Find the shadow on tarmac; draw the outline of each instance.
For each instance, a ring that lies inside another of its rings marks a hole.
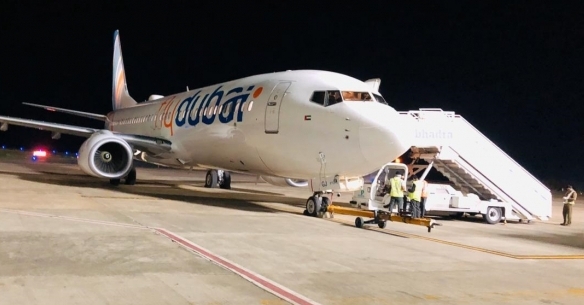
[[[71,169],[62,167],[60,172],[58,164],[52,164],[50,169],[45,166],[39,166],[35,164],[22,164],[36,173],[18,173],[0,170],[0,173],[17,177],[22,180],[27,181],[48,184],[87,188],[108,190],[126,194],[152,197],[167,200],[180,201],[186,203],[256,212],[277,213],[285,213],[302,215],[302,210],[295,212],[263,206],[260,202],[280,203],[295,207],[304,208],[306,198],[289,197],[279,193],[239,188],[233,188],[229,190],[204,188],[204,183],[202,179],[186,180],[148,180],[140,179],[138,171],[138,180],[135,185],[125,185],[113,186],[107,180],[97,179],[81,173],[67,173]],[[239,183],[235,178],[232,183]]]

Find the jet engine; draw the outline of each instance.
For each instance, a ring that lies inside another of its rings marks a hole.
[[[270,184],[278,186],[282,186],[301,187],[307,187],[308,185],[308,181],[306,180],[293,179],[289,178],[284,178],[269,176],[260,176],[262,180]]]
[[[84,173],[100,178],[117,179],[122,178],[127,175],[133,165],[133,149],[126,141],[116,136],[111,131],[103,130],[94,134],[85,141],[81,146],[79,150],[78,164]]]

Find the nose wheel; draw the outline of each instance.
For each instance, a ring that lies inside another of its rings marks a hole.
[[[208,170],[206,175],[205,182],[205,188],[216,188],[218,187],[224,189],[231,189],[231,179],[230,172],[222,170],[212,170]]]
[[[324,217],[327,211],[330,204],[330,200],[328,197],[324,196],[320,193],[315,193],[313,196],[309,197],[306,203],[306,208],[303,214],[309,216],[320,218]]]

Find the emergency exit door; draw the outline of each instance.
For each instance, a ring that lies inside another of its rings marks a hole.
[[[279,82],[276,86],[272,92],[268,100],[265,113],[265,133],[271,133],[275,134],[279,132],[279,124],[280,110],[284,95],[285,95],[286,91],[291,84],[291,82]]]

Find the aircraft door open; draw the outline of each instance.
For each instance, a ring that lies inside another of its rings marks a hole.
[[[280,110],[284,95],[291,84],[291,82],[279,82],[276,86],[272,92],[268,100],[265,113],[265,133],[269,133],[276,134],[279,132],[279,122]]]

